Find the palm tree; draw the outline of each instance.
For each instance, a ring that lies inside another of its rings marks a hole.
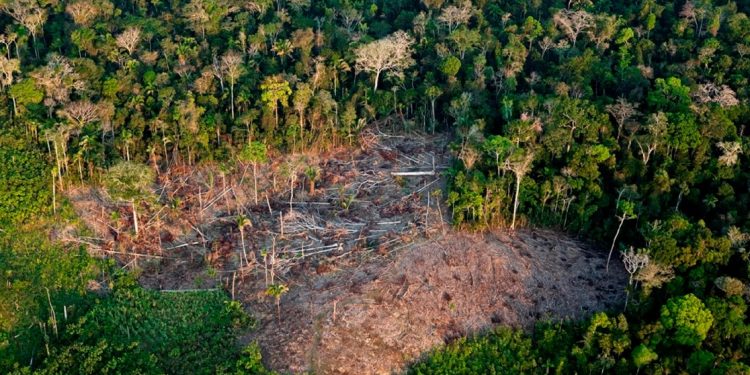
[[[244,215],[238,215],[236,219],[236,224],[240,232],[242,250],[242,254],[244,257],[246,266],[249,265],[245,244],[244,237],[244,231],[245,227],[252,227],[252,222]],[[240,260],[240,267],[242,264],[242,257]]]
[[[308,178],[309,194],[311,196],[315,194],[315,182],[319,176],[319,171],[317,167],[315,166],[308,166],[305,170],[305,174]]]
[[[285,63],[286,58],[292,54],[293,50],[293,46],[289,40],[281,40],[275,42],[272,47],[272,51],[276,53],[276,55],[280,58],[282,65]]]
[[[238,157],[241,162],[250,162],[253,166],[254,200],[256,205],[258,204],[257,181],[257,164],[266,162],[268,157],[266,145],[261,142],[255,141],[251,141],[243,148]]]
[[[282,296],[288,292],[288,287],[284,284],[270,284],[266,290],[266,294],[275,298],[276,303],[278,320],[281,321],[280,314],[280,300]]]

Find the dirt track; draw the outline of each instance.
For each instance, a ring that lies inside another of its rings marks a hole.
[[[473,235],[450,232],[446,235],[397,252],[390,257],[363,259],[358,266],[336,272],[300,277],[281,302],[281,322],[276,319],[273,301],[254,292],[243,295],[245,302],[261,321],[260,327],[246,339],[260,342],[268,365],[279,371],[343,374],[381,374],[399,371],[405,364],[432,348],[454,338],[499,324],[528,327],[539,319],[579,318],[594,311],[618,308],[624,297],[625,272],[618,263],[606,274],[604,269],[605,255],[554,232],[521,230],[514,235],[501,233]]]

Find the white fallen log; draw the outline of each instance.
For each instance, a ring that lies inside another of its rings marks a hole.
[[[432,176],[436,174],[435,170],[431,170],[429,171],[420,171],[398,172],[391,172],[392,177],[393,176],[402,176],[406,177],[411,176]]]

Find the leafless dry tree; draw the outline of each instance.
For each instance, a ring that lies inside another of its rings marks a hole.
[[[412,46],[415,40],[404,31],[396,31],[396,32],[384,38],[361,46],[355,50],[356,60],[356,69],[360,71],[370,72],[375,74],[374,90],[377,90],[379,79],[382,72],[389,71],[400,72],[414,64],[414,60],[412,57]]]
[[[521,150],[519,149],[510,156],[505,162],[503,169],[513,172],[515,177],[515,188],[513,208],[512,219],[510,229],[515,229],[516,220],[519,203],[520,186],[523,178],[530,170],[536,153],[532,150]]]
[[[562,9],[553,16],[553,21],[566,35],[571,41],[574,47],[575,46],[578,38],[581,34],[592,27],[594,19],[591,14],[583,10],[572,11],[568,9]]]
[[[628,250],[622,253],[622,260],[625,268],[629,275],[629,279],[628,288],[626,296],[625,309],[627,309],[629,299],[630,289],[633,285],[634,276],[639,271],[646,267],[649,263],[650,259],[647,253],[641,249],[636,252],[632,246]]]
[[[47,10],[36,0],[11,0],[0,3],[0,10],[8,15],[28,30],[31,34],[34,46],[35,53],[38,59],[38,51],[36,48],[36,39],[37,33],[41,31],[43,25],[47,18]]]
[[[87,0],[81,0],[74,2],[70,3],[65,7],[66,11],[71,17],[76,24],[83,26],[90,26],[92,22],[99,14],[99,8],[91,2]]]
[[[137,27],[130,27],[116,37],[116,44],[121,48],[125,49],[130,56],[136,49],[141,40],[141,29]]]
[[[734,166],[738,161],[738,157],[743,152],[741,142],[718,142],[717,145],[722,151],[723,154],[718,159],[720,165],[729,166]]]
[[[615,120],[618,126],[617,136],[616,139],[619,140],[621,136],[622,130],[625,123],[627,121],[638,114],[639,112],[637,111],[638,103],[632,103],[628,102],[625,98],[621,97],[613,104],[607,105],[606,108],[607,112],[611,114]]]
[[[719,86],[712,83],[699,84],[697,89],[693,94],[693,96],[700,104],[715,103],[724,108],[738,105],[739,101],[736,97],[736,93],[731,88],[726,85]]]
[[[221,59],[221,71],[228,79],[230,85],[231,115],[233,120],[235,118],[234,97],[234,87],[237,79],[241,76],[244,71],[243,62],[243,58],[241,54],[234,51],[228,51]]]
[[[467,24],[472,16],[473,12],[470,1],[464,1],[459,6],[451,5],[445,8],[437,18],[439,22],[446,25],[448,29],[448,33],[452,32],[457,27],[463,24]]]
[[[71,90],[81,90],[85,88],[85,82],[75,70],[70,60],[65,57],[56,54],[52,54],[49,58],[47,65],[36,70],[30,74],[36,81],[37,85],[42,87],[48,99],[51,99],[53,103],[64,103],[68,102]]]
[[[100,107],[88,100],[84,99],[66,104],[58,113],[63,117],[67,118],[75,125],[80,128],[87,124],[99,119],[100,111]]]

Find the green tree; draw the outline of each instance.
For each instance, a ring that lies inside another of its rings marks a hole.
[[[661,307],[660,323],[673,334],[671,337],[678,344],[689,346],[695,346],[701,343],[706,337],[714,321],[713,315],[706,307],[702,301],[692,294],[688,294],[683,296],[671,298]]]
[[[285,108],[288,104],[288,99],[292,92],[289,82],[283,79],[283,77],[279,75],[275,75],[266,78],[260,85],[261,91],[262,89],[261,99],[269,109],[273,111],[275,119],[275,126],[278,127],[279,118],[278,109],[279,105]]]
[[[308,194],[312,197],[315,193],[315,183],[317,179],[318,179],[320,175],[320,171],[318,167],[313,165],[305,167],[305,174],[308,180]]]
[[[0,165],[4,166],[0,170],[0,210],[0,228],[7,227],[28,221],[36,214],[45,213],[50,201],[50,189],[49,178],[51,167],[44,162],[42,155],[26,146],[0,136]]]
[[[436,110],[435,106],[437,98],[442,94],[442,90],[437,86],[433,85],[428,87],[425,91],[425,93],[430,101],[431,109],[431,129],[433,133],[435,129],[437,120],[436,117]]]
[[[687,370],[692,374],[706,374],[711,372],[711,369],[715,367],[715,355],[710,352],[703,350],[697,350],[691,354],[687,361]]]
[[[613,238],[612,244],[607,258],[606,266],[606,270],[608,273],[608,268],[611,258],[613,252],[616,244],[617,239],[624,223],[627,220],[635,219],[637,216],[635,212],[636,207],[634,203],[628,200],[620,201],[618,197],[617,208],[618,214],[616,214],[616,217],[619,221],[618,227],[615,234]],[[622,189],[621,194],[625,191]]]
[[[687,110],[691,102],[690,96],[690,88],[683,85],[680,79],[676,77],[669,77],[668,79],[658,78],[655,81],[653,90],[648,95],[648,103],[656,109],[671,112],[682,112]]]
[[[528,49],[530,50],[532,46],[533,41],[544,34],[544,30],[542,24],[532,16],[529,16],[525,19],[521,29],[524,38],[528,43]]]
[[[249,262],[246,249],[244,237],[245,237],[245,227],[252,227],[252,223],[248,217],[244,215],[238,215],[236,218],[236,224],[240,233],[242,250],[242,255],[244,258],[246,266],[249,266]],[[240,267],[242,267],[242,257],[240,260]]]
[[[482,38],[480,33],[475,30],[462,27],[450,33],[448,38],[453,44],[455,49],[458,53],[462,61],[465,57],[465,54],[478,46]]]
[[[33,78],[27,78],[11,86],[9,90],[9,94],[13,103],[14,116],[17,116],[25,111],[28,105],[33,104],[39,104],[44,97],[43,92],[38,89]]]
[[[659,358],[658,355],[646,345],[641,344],[634,348],[632,352],[632,356],[633,364],[640,370],[641,367],[645,366]]]
[[[493,135],[486,138],[482,146],[483,150],[493,158],[497,174],[499,176],[505,158],[512,149],[514,144],[507,137]]]
[[[254,199],[256,206],[258,203],[258,193],[257,184],[258,176],[257,167],[259,163],[265,163],[268,157],[267,152],[267,147],[264,143],[257,141],[251,141],[243,147],[239,155],[239,160],[242,162],[248,162],[252,164],[253,168],[253,177]]]
[[[444,59],[441,65],[440,70],[446,77],[450,78],[454,78],[458,73],[461,67],[461,61],[455,56],[451,55]]]
[[[275,283],[268,286],[265,293],[269,296],[274,297],[277,310],[277,316],[279,320],[281,320],[281,316],[280,303],[281,297],[289,291],[288,286],[284,284]]]
[[[154,171],[146,165],[134,162],[127,161],[123,161],[110,168],[105,175],[104,185],[107,192],[114,200],[121,201],[125,201],[131,204],[135,234],[137,237],[139,230],[137,212],[137,203],[152,196],[151,186],[155,180]]]
[[[305,125],[305,112],[307,109],[314,94],[312,89],[309,84],[305,83],[298,83],[296,87],[292,101],[293,101],[293,107],[297,112],[299,120],[299,125],[300,137],[304,137],[303,136]]]

